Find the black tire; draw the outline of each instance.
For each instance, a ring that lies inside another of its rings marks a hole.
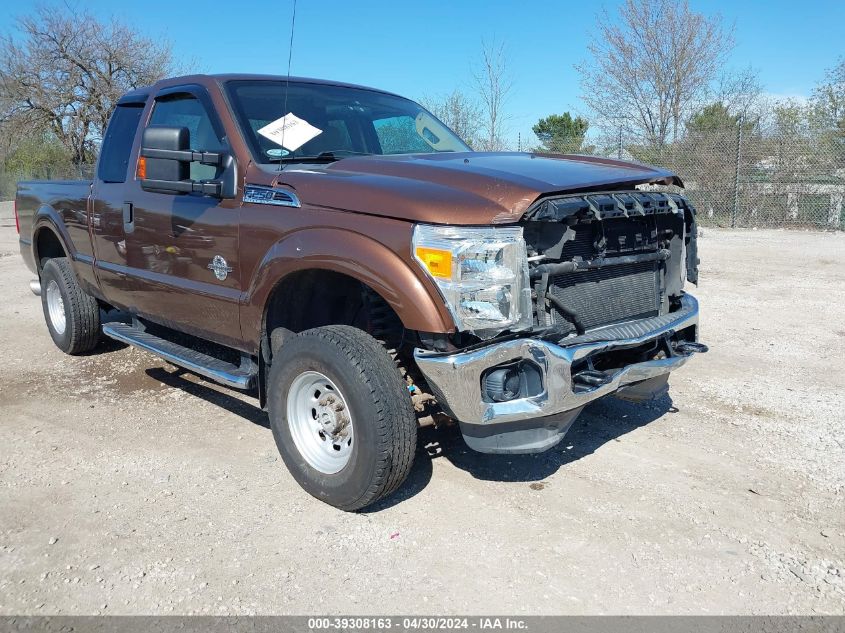
[[[49,259],[43,267],[41,275],[41,293],[42,307],[49,332],[56,346],[67,354],[80,354],[94,349],[99,341],[100,333],[100,313],[97,301],[81,289],[67,257]],[[48,295],[54,292],[51,288],[52,283],[56,286],[61,299],[64,313],[64,330],[57,326],[50,314]]]
[[[416,448],[417,422],[407,389],[392,359],[383,347],[369,334],[351,326],[327,326],[306,331],[286,339],[274,357],[268,379],[268,411],[273,435],[282,458],[296,481],[312,496],[345,511],[359,510],[392,493],[403,483],[411,469]],[[336,474],[326,474],[312,467],[296,446],[287,417],[287,405],[290,388],[295,379],[305,372],[320,372],[337,385],[346,400],[354,427],[354,439],[349,462]]]

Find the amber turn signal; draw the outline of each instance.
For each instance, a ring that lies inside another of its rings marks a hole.
[[[136,173],[137,179],[142,180],[146,179],[146,158],[142,156],[138,158]]]
[[[433,277],[446,278],[451,278],[452,274],[452,255],[450,251],[446,250],[430,248],[419,246],[416,249],[416,255]]]

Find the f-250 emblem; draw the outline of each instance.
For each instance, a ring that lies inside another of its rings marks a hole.
[[[218,280],[223,281],[227,278],[228,274],[233,271],[232,267],[228,266],[227,262],[221,255],[216,255],[208,265],[207,268],[212,271],[213,271],[215,276]]]

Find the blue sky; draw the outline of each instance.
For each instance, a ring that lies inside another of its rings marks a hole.
[[[470,89],[472,63],[477,62],[482,38],[505,41],[514,87],[508,105],[510,137],[530,135],[530,127],[540,116],[567,111],[588,114],[579,97],[581,90],[573,64],[583,59],[596,16],[604,7],[613,14],[619,2],[503,0],[470,1],[298,0],[292,74],[341,80],[382,88],[413,98],[447,93],[455,88]],[[102,17],[117,16],[138,27],[146,36],[170,38],[179,59],[193,59],[202,72],[286,72],[293,0],[224,2],[209,0],[202,2],[147,0],[138,3],[92,0],[75,4]],[[833,0],[767,0],[689,0],[694,11],[721,14],[726,23],[735,25],[736,46],[729,60],[732,68],[757,68],[766,92],[783,97],[808,97],[824,70],[845,54],[845,2]],[[0,31],[9,32],[15,15],[28,12],[37,3],[20,0],[0,14]]]

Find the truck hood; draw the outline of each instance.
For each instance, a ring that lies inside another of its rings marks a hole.
[[[317,206],[413,221],[446,224],[480,224],[517,222],[534,201],[543,196],[592,190],[609,190],[649,183],[682,185],[680,179],[670,171],[631,162],[588,156],[536,154],[504,152],[491,153],[467,152],[386,156],[379,155],[345,158],[326,165],[292,164],[279,171],[276,165],[262,166],[262,177],[271,179],[270,185],[294,188],[304,206]]]

